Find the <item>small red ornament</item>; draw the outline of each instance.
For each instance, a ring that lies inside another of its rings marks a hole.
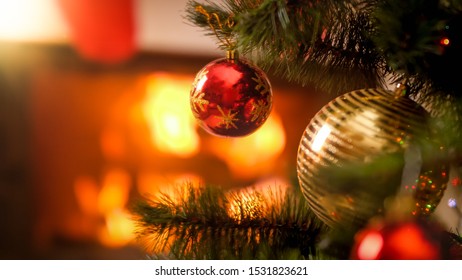
[[[238,58],[236,53],[232,51],[228,51],[227,57],[215,60],[206,65],[199,71],[194,80],[190,94],[190,103],[193,114],[197,120],[199,125],[206,131],[213,135],[227,137],[239,137],[248,135],[256,131],[267,120],[272,108],[272,92],[270,83],[266,75],[261,69],[244,59]]]
[[[449,254],[448,238],[442,228],[437,225],[427,222],[409,220],[411,221],[405,221],[379,224],[380,226],[368,227],[358,232],[355,238],[355,244],[352,250],[352,259],[367,260],[426,260],[447,259],[452,257]]]

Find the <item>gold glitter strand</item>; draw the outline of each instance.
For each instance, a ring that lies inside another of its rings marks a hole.
[[[220,30],[224,30],[224,28],[220,18],[218,14],[216,13],[209,13],[203,6],[199,5],[194,8],[197,12],[205,16],[210,27],[219,41],[223,44],[227,46],[229,50],[233,50],[236,48],[236,44],[232,42],[231,38],[230,37],[232,36],[225,36],[223,37],[218,34],[217,29],[213,23],[211,22],[214,20],[218,26],[219,31]],[[234,19],[230,15],[226,20],[225,24],[228,28],[232,28],[235,24]]]

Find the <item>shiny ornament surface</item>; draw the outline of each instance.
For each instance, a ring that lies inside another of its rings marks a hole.
[[[233,58],[223,58],[212,61],[201,69],[195,77],[190,94],[190,103],[192,112],[200,126],[206,131],[213,135],[227,137],[237,137],[249,135],[262,126],[269,116],[272,108],[272,92],[270,83],[265,73],[260,69],[245,59],[235,57]]]
[[[414,101],[405,96],[398,96],[394,92],[382,89],[365,89],[350,92],[336,98],[323,107],[310,121],[300,141],[297,158],[297,172],[301,189],[309,205],[317,216],[328,225],[332,227],[363,227],[371,217],[383,213],[386,199],[398,195],[412,196],[414,206],[410,209],[412,215],[419,216],[431,214],[441,200],[448,181],[448,167],[444,159],[445,148],[432,142],[428,123],[429,117],[426,111]]]

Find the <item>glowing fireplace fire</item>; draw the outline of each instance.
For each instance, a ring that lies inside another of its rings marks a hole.
[[[192,114],[189,103],[189,92],[193,76],[172,74],[160,72],[138,77],[136,86],[101,108],[105,110],[105,118],[99,129],[97,148],[102,160],[95,171],[81,173],[73,178],[73,194],[81,217],[77,219],[79,225],[75,225],[67,232],[73,232],[78,237],[76,231],[106,247],[118,248],[135,243],[134,226],[128,209],[135,196],[163,193],[173,195],[179,186],[187,182],[197,185],[207,182],[212,178],[216,184],[231,181],[238,182],[231,188],[252,186],[273,185],[286,179],[273,172],[286,145],[286,137],[281,118],[274,108],[269,119],[258,131],[249,136],[241,138],[219,138],[207,134],[198,127]],[[278,180],[267,181],[269,174]]]
[[[129,176],[124,170],[117,169],[107,171],[100,185],[90,178],[81,177],[76,180],[74,186],[75,194],[82,213],[92,220],[96,221],[96,228],[98,239],[102,244],[112,247],[124,246],[133,241],[134,225],[126,208],[129,200],[129,194],[131,186]]]
[[[188,77],[175,76],[164,74],[154,74],[148,78],[147,83],[146,96],[142,105],[143,112],[150,129],[152,141],[160,151],[170,153],[176,156],[185,157],[189,157],[195,154],[199,151],[200,140],[197,132],[193,116],[189,107],[188,93],[191,85],[191,79]]]

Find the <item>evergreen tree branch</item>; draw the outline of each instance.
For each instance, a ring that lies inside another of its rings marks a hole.
[[[459,36],[462,31],[462,6],[460,0],[412,0],[408,1],[394,0],[323,0],[261,0],[257,1],[243,0],[223,0],[221,4],[210,2],[202,6],[210,13],[216,13],[223,19],[231,17],[235,21],[233,26],[221,31],[223,35],[232,37],[239,52],[249,56],[263,69],[287,80],[302,85],[311,85],[323,92],[335,96],[361,88],[386,87],[389,81],[395,83],[407,79],[411,95],[418,103],[422,104],[451,131],[444,140],[450,147],[459,146],[457,139],[462,136],[461,103],[462,86],[457,69],[462,63],[462,41]],[[186,7],[187,19],[193,24],[209,30],[209,35],[214,34],[202,15],[195,10],[200,3],[196,1],[190,1]]]
[[[458,75],[448,70],[459,66],[462,61],[461,44],[457,34],[462,30],[461,5],[459,0],[413,0],[409,1],[391,0],[351,0],[347,1],[333,0],[318,1],[314,0],[261,0],[257,1],[241,0],[223,0],[221,5],[208,1],[204,8],[210,12],[219,14],[221,18],[233,17],[235,24],[226,30],[226,34],[233,37],[240,52],[250,55],[264,69],[283,77],[289,81],[304,85],[309,84],[333,95],[338,95],[355,89],[382,86],[389,77],[395,78],[404,74],[408,78],[412,77],[419,84],[430,86],[431,90],[420,92],[420,95],[432,94],[439,91],[455,96],[460,94],[462,87],[458,80]],[[200,3],[196,1],[190,1],[186,8],[187,18],[192,24],[207,29],[211,28],[195,10]],[[440,42],[447,34],[452,43],[444,48]]]
[[[395,71],[406,75],[428,85],[432,89],[423,94],[430,94],[441,91],[454,96],[460,95],[462,87],[457,74],[450,70],[459,66],[462,61],[462,54],[460,54],[462,43],[459,35],[462,30],[462,16],[460,8],[460,1],[420,0],[401,1],[393,0],[380,1],[377,7],[371,15],[372,23],[375,27],[375,32],[373,39],[378,51],[382,53],[389,67]]]
[[[335,96],[357,88],[374,87],[383,84],[383,61],[375,50],[369,35],[371,27],[368,16],[370,2],[354,1],[294,1],[268,0],[257,9],[248,12],[239,16],[236,28],[239,40],[238,45],[247,52],[253,51],[254,57],[262,68],[273,71],[289,80],[303,85],[310,84]]]
[[[301,1],[270,0],[254,1],[243,1],[225,0],[221,7],[214,3],[203,7],[207,10],[228,16],[232,15],[235,19],[235,25],[228,31],[233,34],[239,51],[250,56],[264,69],[283,76],[288,80],[304,85],[311,84],[334,95],[340,94],[354,89],[377,86],[383,84],[383,63],[375,50],[368,35],[371,27],[368,18],[371,2],[330,0],[324,1],[305,0]],[[195,10],[200,3],[192,0],[186,7],[187,19],[194,24],[207,29],[208,27]]]
[[[155,258],[164,257],[176,259],[296,259],[316,258],[316,243],[327,228],[308,209],[301,194],[289,190],[283,197],[276,194],[269,194],[256,191],[243,191],[228,193],[223,191],[219,188],[210,186],[200,187],[194,187],[188,183],[176,196],[163,194],[157,197],[138,202],[133,209],[138,225],[137,235],[147,252]]]
[[[185,15],[185,19],[194,25],[200,27],[206,31],[205,35],[215,37],[217,44],[220,49],[226,50],[234,48],[234,39],[235,41],[233,30],[235,24],[232,11],[224,5],[220,5],[211,1],[207,1],[203,4],[196,1],[190,1],[186,3]]]

